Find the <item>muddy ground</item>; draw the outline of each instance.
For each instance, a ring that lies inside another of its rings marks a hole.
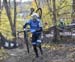
[[[51,43],[50,44],[48,43],[46,44],[42,44],[43,52],[45,54],[41,55],[39,51],[39,55],[40,57],[39,58],[35,58],[35,53],[34,55],[33,49],[34,48],[30,47],[30,52],[28,55],[26,48],[26,46],[22,49],[19,48],[10,50],[4,50],[7,52],[3,54],[5,54],[5,58],[4,59],[0,59],[0,62],[75,62],[75,43],[61,43],[57,44]]]

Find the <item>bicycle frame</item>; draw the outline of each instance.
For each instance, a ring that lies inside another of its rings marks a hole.
[[[26,44],[27,50],[28,54],[29,53],[29,49],[28,40],[27,32],[29,32],[29,30],[25,30],[27,31],[23,30],[23,31],[18,31],[18,36],[19,34],[20,33],[24,32],[24,40]],[[18,37],[18,38],[19,38],[20,37]]]

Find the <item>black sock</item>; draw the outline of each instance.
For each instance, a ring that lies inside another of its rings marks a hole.
[[[37,46],[35,45],[33,46],[34,50],[34,51],[36,55],[36,57],[39,57],[38,54]]]
[[[39,47],[41,54],[43,54],[42,48],[40,44]]]

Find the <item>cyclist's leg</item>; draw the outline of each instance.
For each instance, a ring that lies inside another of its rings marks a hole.
[[[36,55],[37,58],[38,56],[38,52],[36,42],[37,39],[35,34],[32,34],[32,43],[34,51]]]
[[[41,46],[41,42],[42,42],[40,38],[41,36],[41,34],[38,34],[37,37],[37,44],[40,44],[38,46],[40,50],[41,54],[43,54],[43,51]]]
[[[43,51],[40,43],[39,48],[42,55],[43,53]]]
[[[36,45],[33,45],[34,51],[36,55],[36,57],[39,57],[37,47]]]

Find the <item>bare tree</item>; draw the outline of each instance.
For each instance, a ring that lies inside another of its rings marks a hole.
[[[14,35],[16,38],[16,0],[14,0],[14,25],[13,23],[14,27]]]
[[[40,2],[39,0],[35,0],[35,5],[36,3],[37,8],[39,8]]]
[[[0,27],[1,25],[1,0],[0,1]],[[0,43],[0,50],[1,48],[1,41]],[[0,42],[1,40],[1,35],[0,37]],[[0,31],[0,33],[1,33],[1,32]]]
[[[54,27],[54,37],[53,42],[57,42],[58,40],[58,34],[57,25],[56,12],[56,0],[52,0],[53,4],[53,15]]]
[[[74,19],[75,15],[75,0],[73,0],[72,9],[73,10],[72,12],[72,16]]]
[[[73,7],[72,5],[73,9],[74,14],[75,12],[75,0],[73,0]]]
[[[50,12],[52,12],[52,8],[50,6],[49,0],[46,0],[49,12],[50,17],[51,16]],[[51,0],[50,1],[51,3]]]
[[[11,14],[10,9],[8,4],[7,1],[8,0],[3,0],[3,2],[7,15],[7,16],[9,20],[10,25],[12,33],[13,36],[16,37],[16,0],[14,0],[14,24],[11,16]]]
[[[1,0],[0,1],[0,27],[1,25]]]
[[[9,7],[8,8],[7,0],[3,0],[3,4],[4,4],[7,15],[10,23],[11,29],[12,30],[13,30],[12,25],[13,27],[12,22],[12,20]]]
[[[9,8],[11,8],[11,5],[10,0],[9,1]]]

